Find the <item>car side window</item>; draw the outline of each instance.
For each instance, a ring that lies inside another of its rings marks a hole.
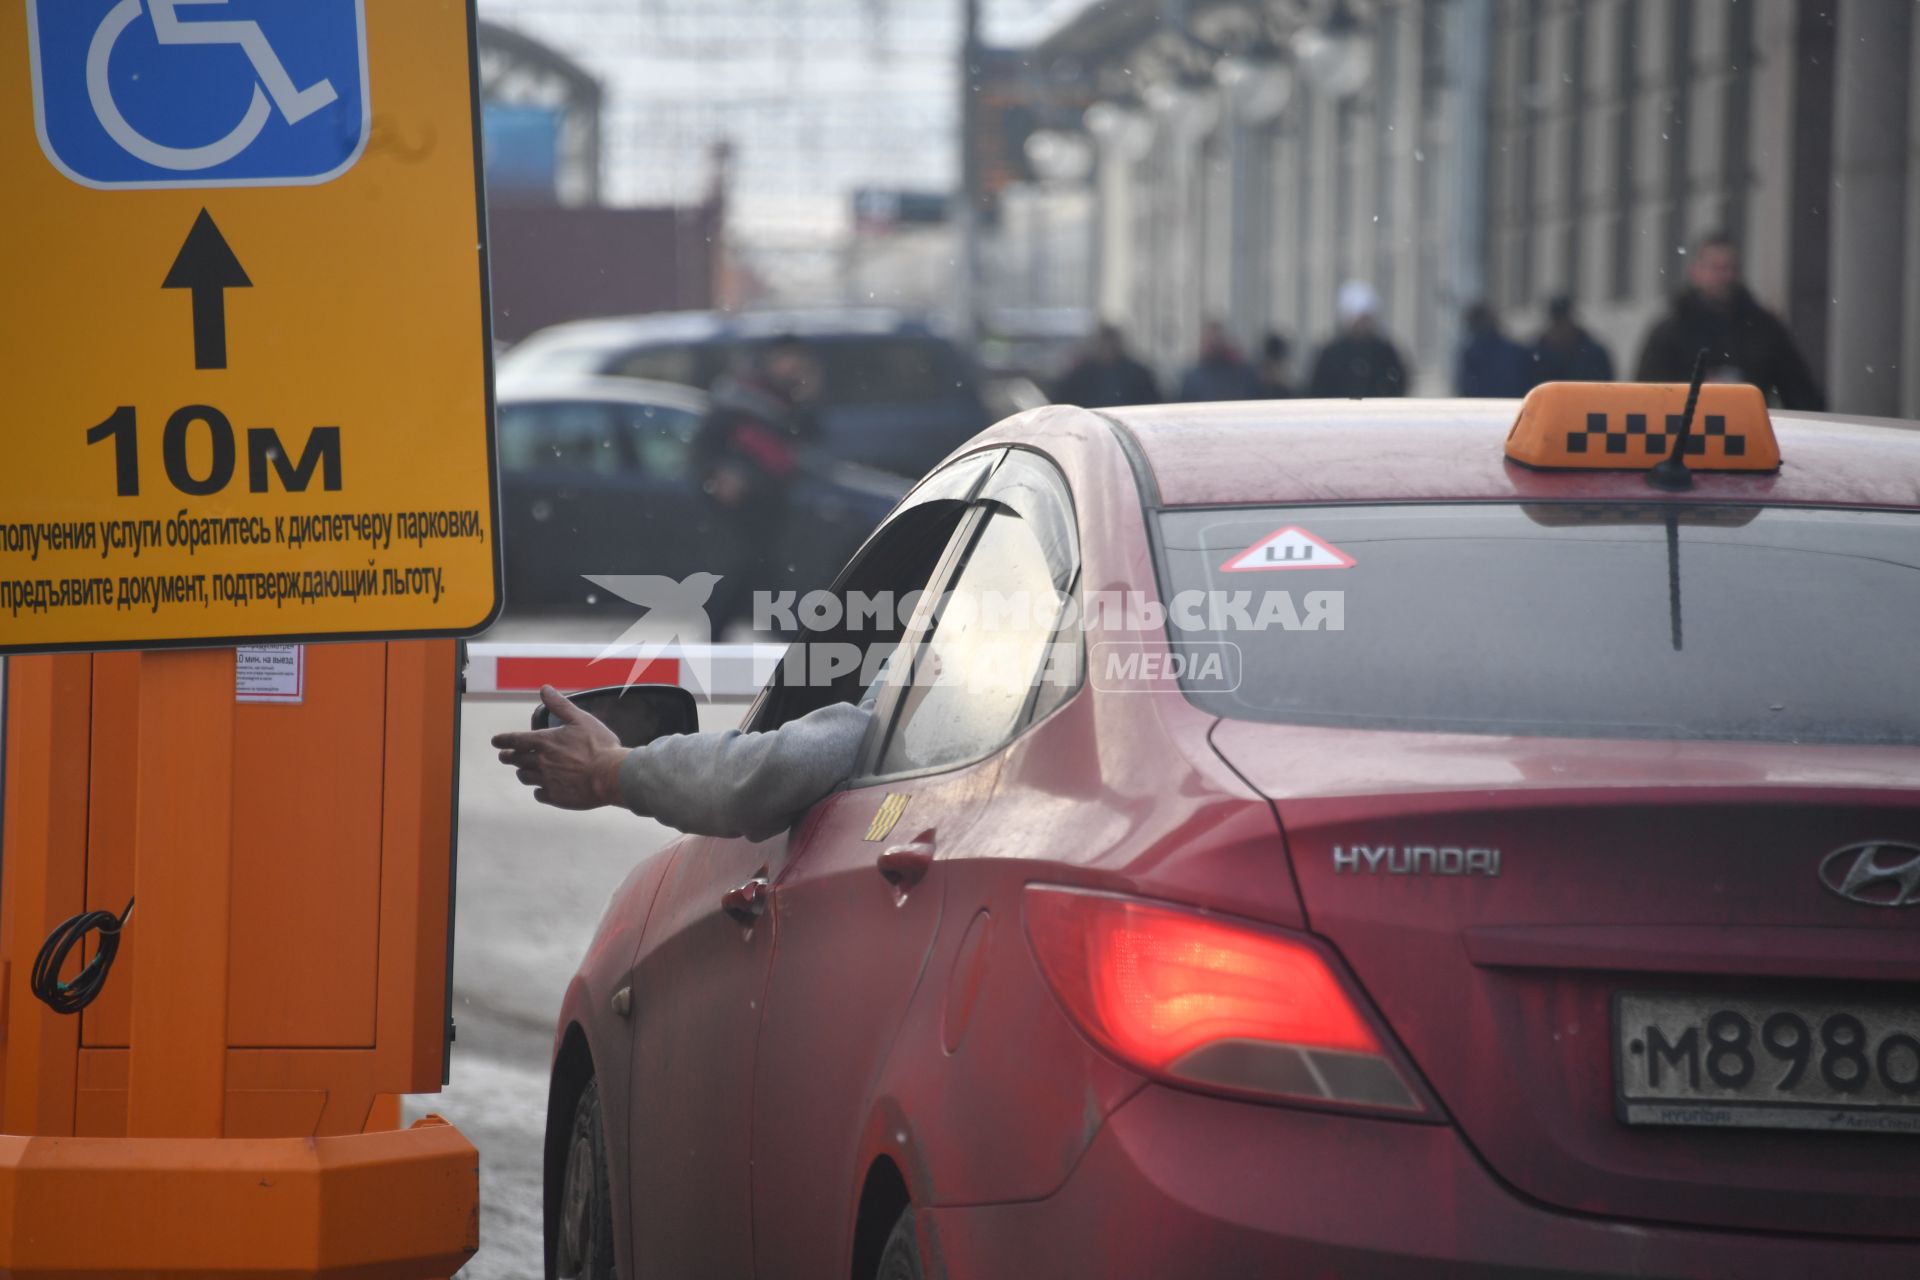
[[[1018,449],[1010,451],[983,490],[983,498],[1018,513],[1029,525],[1042,550],[1054,590],[1064,598],[1075,592],[1079,584],[1080,556],[1075,514],[1068,488],[1057,470],[1036,453]],[[1057,618],[1057,630],[1034,685],[1030,702],[1016,733],[1062,704],[1080,687],[1085,663],[1080,629],[1072,617]]]
[[[638,404],[622,408],[622,416],[628,427],[640,471],[644,474],[661,480],[679,480],[687,477],[691,467],[691,444],[699,425],[699,416],[687,410],[669,406]]]
[[[1079,549],[1073,509],[1067,486],[1057,470],[1038,454],[1022,449],[1010,450],[982,490],[982,499],[1007,508],[1026,521],[1040,545],[1054,586],[1064,592],[1071,587],[1078,574]]]
[[[861,551],[832,589],[838,601],[838,621],[824,630],[808,632],[795,641],[748,721],[749,729],[770,730],[826,705],[860,702],[903,637],[909,619],[905,613],[925,591],[969,521],[970,500],[1000,454],[994,451],[961,458],[922,481]]]
[[[1032,454],[1011,451],[982,493],[986,516],[942,600],[929,637],[917,652],[877,769],[881,775],[951,766],[989,754],[1059,704],[1079,686],[1081,666],[1077,630],[1068,634],[1067,604],[1078,577],[1077,538],[1065,486],[1051,466]]]
[[[915,655],[911,680],[904,692],[877,770],[883,775],[936,769],[983,757],[1011,740],[1031,719],[1043,693],[1048,710],[1078,683],[1078,658],[1070,658],[1064,671],[1055,644],[1065,606],[1052,586],[1040,544],[1029,521],[1001,507],[988,518],[947,596],[929,639]]]
[[[499,413],[497,431],[500,465],[505,472],[558,468],[605,475],[619,474],[634,465],[631,445],[625,434],[615,430],[611,406],[595,402],[558,401],[506,406]]]

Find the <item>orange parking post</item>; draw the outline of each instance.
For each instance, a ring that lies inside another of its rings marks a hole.
[[[283,706],[237,701],[233,650],[12,658],[8,678],[4,859],[0,859],[0,974],[4,976],[0,1085],[0,1277],[355,1276],[434,1279],[452,1274],[478,1246],[478,1153],[440,1119],[399,1129],[397,1094],[434,1091],[445,1068],[457,674],[453,641],[311,647],[304,654],[308,701]],[[75,1016],[55,1013],[28,990],[35,952],[60,921],[88,909],[121,910],[130,895],[137,901],[99,999]]]
[[[27,975],[41,940],[64,919],[82,909],[89,831],[87,802],[92,658],[87,655],[22,657],[8,660],[4,829],[0,834],[0,971],[6,975],[4,1037],[0,1039],[0,1131],[11,1133],[71,1133],[79,1030],[76,1019],[56,1017],[27,993]]]
[[[232,649],[147,653],[140,660],[135,811],[135,894],[141,952],[161,962],[144,965],[133,992],[127,1099],[129,1137],[221,1137],[225,1109],[230,918],[235,656]]]
[[[450,1276],[469,1259],[479,1244],[473,1147],[456,1130],[434,1116],[402,1131],[315,1139],[185,1139],[129,1141],[0,1135],[0,1274],[12,1280],[183,1280],[187,1277],[391,1280]]]

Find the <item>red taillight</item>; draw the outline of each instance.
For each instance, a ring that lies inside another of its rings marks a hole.
[[[1184,910],[1104,894],[1032,885],[1026,893],[1027,927],[1034,951],[1054,992],[1082,1030],[1116,1058],[1148,1073],[1238,1092],[1413,1112],[1424,1109],[1348,989],[1319,950],[1303,939]]]

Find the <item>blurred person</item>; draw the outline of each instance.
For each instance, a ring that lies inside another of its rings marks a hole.
[[[1364,281],[1353,280],[1341,285],[1335,305],[1341,331],[1321,349],[1314,364],[1308,394],[1317,398],[1397,397],[1406,395],[1407,376],[1404,364],[1394,345],[1378,332],[1377,321],[1380,299],[1373,287]]]
[[[1532,349],[1535,382],[1560,381],[1611,382],[1615,377],[1613,362],[1607,350],[1575,320],[1574,301],[1568,294],[1554,296],[1548,303],[1548,323],[1537,339]]]
[[[1503,332],[1497,316],[1489,305],[1481,301],[1467,308],[1463,316],[1464,338],[1456,363],[1456,393],[1464,397],[1517,398],[1524,396],[1534,384],[1533,359],[1530,352]]]
[[[1210,318],[1202,327],[1197,361],[1184,374],[1179,385],[1178,399],[1182,401],[1224,401],[1264,398],[1263,384],[1259,374],[1240,352],[1220,321]]]
[[[720,377],[712,388],[710,406],[692,442],[692,459],[706,496],[716,509],[717,552],[722,574],[709,611],[715,638],[720,639],[730,622],[746,617],[753,589],[773,587],[790,520],[790,493],[804,451],[819,438],[819,426],[812,408],[822,389],[821,367],[801,340],[785,334],[763,347],[749,369]]]
[[[1122,332],[1112,323],[1103,323],[1096,330],[1088,347],[1062,380],[1057,397],[1058,402],[1090,408],[1159,403],[1162,396],[1151,372],[1128,353]]]
[[[1666,315],[1649,332],[1637,366],[1638,381],[1689,382],[1697,353],[1707,351],[1706,376],[1710,381],[1750,383],[1761,388],[1770,401],[1783,408],[1820,411],[1825,407],[1825,397],[1784,324],[1754,299],[1742,281],[1738,246],[1727,233],[1715,232],[1700,238],[1690,255],[1687,286],[1675,296]]]
[[[1257,368],[1261,386],[1261,398],[1280,399],[1290,398],[1293,393],[1288,377],[1288,367],[1291,349],[1288,339],[1278,331],[1269,331],[1262,340],[1261,353]]]

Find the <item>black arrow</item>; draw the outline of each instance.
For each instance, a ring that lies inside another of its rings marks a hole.
[[[229,288],[251,288],[251,281],[208,212],[203,208],[194,222],[162,286],[166,289],[186,289],[191,291],[195,360],[197,369],[226,369],[227,357],[224,291]]]

